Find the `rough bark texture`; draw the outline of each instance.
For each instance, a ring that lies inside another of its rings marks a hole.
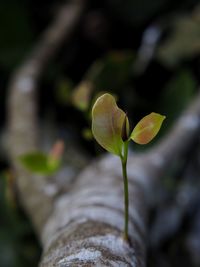
[[[43,242],[45,245],[45,252],[41,266],[78,266],[78,264],[85,266],[144,266],[144,262],[145,256],[144,251],[145,223],[146,206],[144,193],[139,182],[130,183],[131,208],[130,206],[130,246],[123,241],[122,235],[124,214],[123,216],[123,185],[121,176],[120,163],[118,158],[114,158],[110,156],[106,157],[93,163],[80,174],[70,193],[63,195],[57,200],[56,207],[43,232]]]
[[[145,154],[131,155],[129,159],[128,166],[130,205],[130,216],[129,227],[130,243],[123,242],[122,234],[124,216],[123,197],[123,186],[119,158],[107,155],[94,161],[78,175],[72,187],[61,192],[56,181],[56,177],[49,178],[30,175],[19,166],[17,156],[37,148],[38,131],[36,98],[35,97],[38,79],[47,63],[62,42],[70,33],[78,21],[84,6],[84,1],[72,1],[61,10],[56,19],[44,35],[35,50],[19,70],[14,73],[10,84],[8,100],[8,131],[10,138],[10,155],[12,164],[16,171],[17,183],[22,202],[34,225],[42,242],[44,250],[40,265],[42,267],[58,266],[62,267],[73,266],[126,266],[141,267],[145,266],[146,222],[148,210],[149,196],[153,192],[155,184],[169,166],[187,150],[199,130],[200,104],[200,95],[189,108],[180,118],[169,134],[163,138],[162,142]],[[70,179],[66,171],[66,182]]]

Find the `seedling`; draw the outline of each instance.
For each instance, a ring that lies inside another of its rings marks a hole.
[[[55,173],[60,168],[62,156],[64,152],[64,142],[61,140],[57,140],[48,154],[46,154],[40,151],[30,152],[32,153],[21,155],[19,159],[24,167],[29,171],[36,174],[45,175],[51,175]]]
[[[157,113],[153,112],[146,116],[142,118],[130,133],[129,126],[129,121],[126,113],[117,106],[115,99],[112,95],[106,93],[99,97],[96,101],[92,109],[92,131],[93,135],[96,140],[103,148],[109,152],[114,154],[120,157],[121,162],[123,179],[124,183],[124,231],[123,235],[125,240],[128,241],[128,232],[129,210],[129,198],[128,187],[127,166],[128,150],[128,146],[131,140],[132,140],[136,143],[141,145],[149,143],[158,133],[165,117]]]

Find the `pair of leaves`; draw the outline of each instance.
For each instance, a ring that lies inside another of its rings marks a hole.
[[[97,99],[93,107],[92,112],[92,131],[95,138],[100,145],[105,149],[110,152],[119,156],[122,154],[124,140],[124,136],[127,135],[127,142],[131,139],[135,142],[139,144],[147,144],[156,136],[159,131],[163,121],[166,117],[154,112],[146,116],[136,125],[131,134],[129,134],[129,122],[125,112],[118,107],[115,100],[113,96],[107,93]]]

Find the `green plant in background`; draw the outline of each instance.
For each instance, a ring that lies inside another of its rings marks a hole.
[[[26,154],[23,155],[19,158],[23,166],[28,170],[33,173],[43,175],[50,175],[54,173],[59,169],[61,164],[61,160],[64,150],[64,142],[61,140],[57,140],[59,141],[56,141],[51,150],[50,153],[46,154],[40,151],[37,151]]]
[[[103,57],[96,60],[91,65],[85,74],[82,80],[71,92],[71,104],[77,109],[82,112],[86,121],[87,125],[82,132],[83,137],[87,140],[92,140],[92,135],[90,126],[91,122],[91,108],[94,103],[98,97],[104,93],[104,88],[115,88],[113,94],[117,94],[123,88],[127,88],[131,81],[132,75],[132,70],[134,59],[134,53],[131,51],[125,50],[127,51],[112,51]],[[111,78],[115,76],[115,79]]]
[[[128,231],[129,209],[128,179],[127,174],[127,169],[128,147],[130,141],[132,140],[136,143],[141,145],[149,143],[158,133],[165,117],[157,113],[152,113],[142,118],[130,133],[129,126],[129,121],[126,113],[117,106],[115,99],[112,95],[106,93],[99,97],[96,101],[93,107],[92,112],[92,131],[93,135],[96,140],[103,148],[109,152],[114,154],[120,157],[122,168],[122,172],[124,183],[124,210],[125,208],[124,217],[124,239],[128,242]]]

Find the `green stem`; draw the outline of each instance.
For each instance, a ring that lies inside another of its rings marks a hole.
[[[128,240],[128,229],[129,211],[129,200],[128,183],[127,170],[127,166],[128,148],[128,141],[124,142],[124,148],[123,155],[119,158],[121,158],[122,168],[122,172],[124,184],[124,238],[127,242]]]

